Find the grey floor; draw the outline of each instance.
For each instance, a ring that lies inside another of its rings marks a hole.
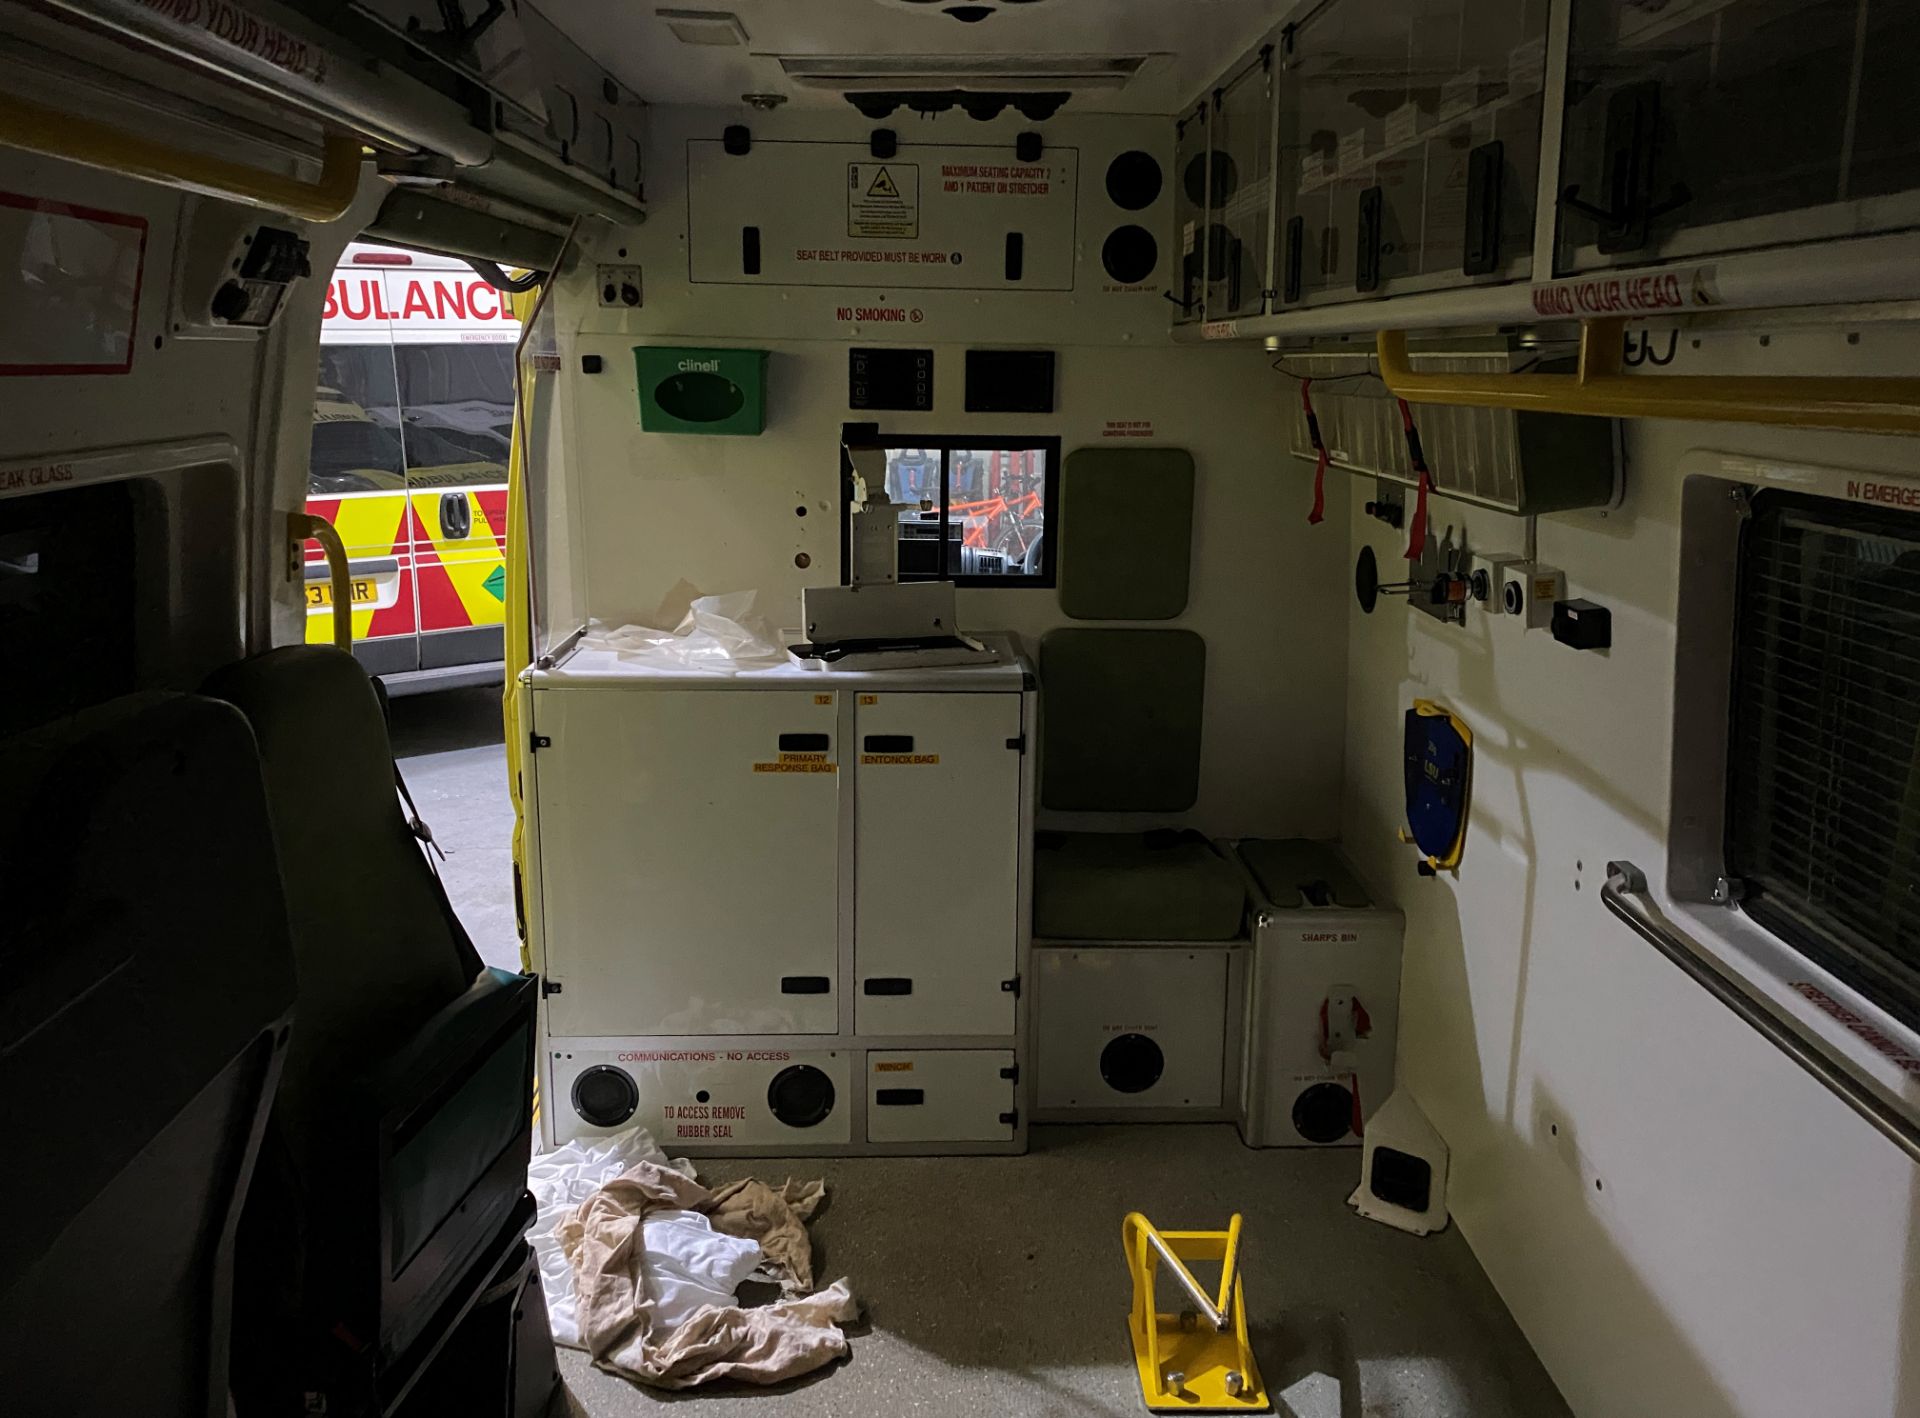
[[[1248,1151],[1225,1125],[1035,1128],[1031,1152],[1021,1158],[725,1160],[702,1167],[709,1182],[745,1175],[825,1177],[832,1201],[814,1227],[821,1279],[847,1278],[867,1309],[846,1362],[778,1390],[739,1388],[660,1396],[593,1369],[582,1353],[561,1356],[575,1418],[612,1418],[690,1402],[714,1417],[939,1418],[986,1414],[1041,1418],[1144,1414],[1123,1325],[1130,1293],[1118,1235],[1122,1215],[1135,1208],[1166,1229],[1219,1227],[1235,1209],[1246,1216],[1244,1278],[1257,1358],[1282,1418],[1557,1418],[1568,1411],[1456,1230],[1419,1239],[1359,1219],[1344,1206],[1358,1167],[1354,1151]],[[483,688],[394,700],[393,742],[419,807],[448,854],[441,871],[476,944],[489,963],[517,968],[510,857],[511,807],[507,794],[497,692]]]

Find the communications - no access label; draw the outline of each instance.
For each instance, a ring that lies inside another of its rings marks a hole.
[[[848,163],[848,235],[852,238],[919,239],[919,164],[886,163]]]

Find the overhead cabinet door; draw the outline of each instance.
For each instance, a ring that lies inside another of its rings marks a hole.
[[[857,711],[855,943],[857,1029],[866,1035],[1006,1035],[1014,1029],[1015,996],[1007,986],[1014,973],[1017,931],[1021,698],[1018,694],[885,693],[861,696]]]
[[[555,1036],[831,1033],[837,1031],[837,792],[834,696],[804,692],[554,689],[535,694],[535,733],[552,741],[536,757],[543,923],[550,975],[549,1028]]]

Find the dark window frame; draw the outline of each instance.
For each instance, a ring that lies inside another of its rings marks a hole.
[[[888,451],[905,448],[937,450],[941,453],[939,527],[944,530],[950,519],[952,454],[957,451],[1041,451],[1046,457],[1043,481],[1043,521],[1040,566],[1037,572],[948,576],[901,573],[901,582],[949,580],[961,589],[1053,589],[1057,587],[1062,441],[1059,435],[887,433],[871,438],[870,443]],[[852,480],[843,476],[840,503],[842,529],[841,580],[844,585],[850,575],[850,548],[844,531],[849,525]]]
[[[1920,908],[1891,906],[1905,877],[1907,896],[1920,896],[1920,751],[1911,750],[1904,783],[1887,751],[1893,741],[1920,746],[1920,519],[1912,513],[1779,489],[1756,493],[1741,533],[1729,689],[1722,860],[1744,891],[1743,907],[1756,923],[1909,1027],[1920,1028]],[[1872,572],[1843,577],[1808,555],[1807,540],[1821,536],[1909,541],[1916,564],[1905,567],[1906,552],[1876,564],[1883,598],[1852,594],[1870,581]],[[1783,583],[1783,568],[1797,572],[1798,597]],[[1888,705],[1914,704],[1906,716]]]

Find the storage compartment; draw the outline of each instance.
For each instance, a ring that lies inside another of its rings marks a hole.
[[[1589,0],[1573,8],[1558,235],[1559,266],[1566,271],[1900,229],[1920,224],[1920,127],[1912,112],[1912,56],[1920,50],[1920,7],[1902,0],[1840,5],[1814,0]]]
[[[1213,99],[1211,187],[1208,196],[1205,314],[1208,319],[1230,319],[1264,312],[1269,281],[1273,189],[1274,93],[1271,52],[1264,50],[1244,62],[1235,76],[1227,81]]]
[[[1355,1122],[1381,1106],[1393,1089],[1403,920],[1399,913],[1377,907],[1334,846],[1318,842],[1248,840],[1235,846],[1258,896],[1247,1010],[1246,1057],[1239,1109],[1240,1134],[1250,1147],[1359,1145]]]
[[[1220,1110],[1230,1096],[1225,1070],[1238,1059],[1245,946],[1164,945],[1041,947],[1035,949],[1035,1105],[1041,1117],[1180,1111]]]
[[[797,690],[689,689],[670,679],[636,679],[619,685],[543,688],[534,694],[538,823],[548,1028],[559,1036],[832,1034],[838,1026],[838,903],[840,778],[835,760],[837,696]]]
[[[791,1150],[846,1146],[853,1138],[854,1099],[850,1093],[852,1055],[845,1050],[794,1051],[735,1040],[713,1048],[638,1047],[621,1050],[592,1049],[588,1040],[549,1038],[543,1058],[543,1108],[552,1120],[553,1141],[608,1135],[641,1125],[674,1154],[741,1148]]]
[[[1395,0],[1365,4],[1342,0],[1317,12],[1295,35],[1280,91],[1280,304],[1445,287],[1477,278],[1512,279],[1528,274],[1539,160],[1547,0]]]
[[[1413,410],[1434,493],[1522,516],[1612,504],[1618,495],[1614,421],[1595,417],[1423,404]],[[1370,354],[1344,353],[1290,353],[1283,358],[1288,374],[1314,379],[1309,391],[1323,441],[1334,467],[1414,487],[1416,483],[1398,405],[1375,375]],[[1504,344],[1475,349],[1475,341],[1462,336],[1437,349],[1416,350],[1410,358],[1419,372],[1502,373],[1540,367],[1539,351],[1509,351]],[[1309,465],[1317,460],[1300,400],[1288,399],[1289,452]]]
[[[869,1053],[867,1057],[868,1091],[868,1140],[875,1144],[956,1142],[1003,1143],[1012,1141],[1018,1121],[1016,1109],[1017,1070],[1012,1050],[954,1050]]]
[[[1019,929],[1020,792],[1022,708],[1019,694],[861,693],[856,713],[858,761],[855,776],[855,1022],[860,1035],[1008,1035],[1014,1030],[1016,1000],[1012,990]]]

